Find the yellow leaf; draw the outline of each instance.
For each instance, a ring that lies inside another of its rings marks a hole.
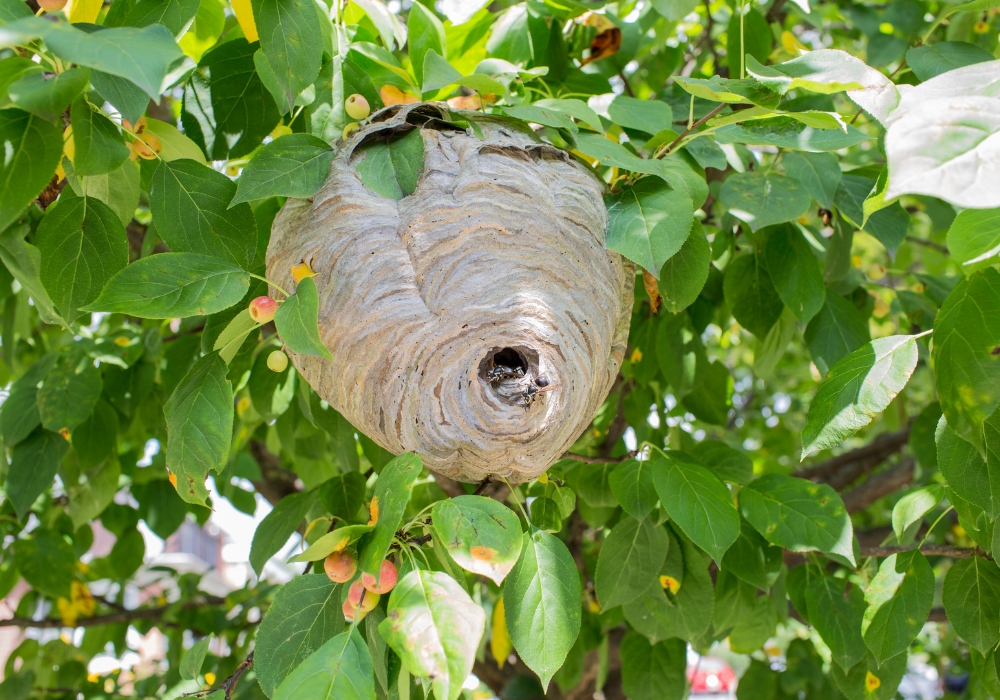
[[[71,23],[95,23],[103,3],[102,0],[70,0],[65,11]]]
[[[75,627],[77,616],[77,612],[75,607],[71,601],[65,598],[60,597],[57,601],[57,606],[60,618],[65,626],[70,627]]]
[[[410,104],[420,102],[417,98],[405,93],[398,88],[392,85],[385,85],[379,89],[380,96],[385,107],[401,104]]]
[[[508,631],[505,618],[503,599],[501,597],[494,608],[492,618],[492,628],[490,642],[490,650],[500,669],[512,651],[512,643]]]
[[[253,14],[250,0],[231,0],[231,6],[243,33],[248,42],[252,43],[258,41],[259,38]]]

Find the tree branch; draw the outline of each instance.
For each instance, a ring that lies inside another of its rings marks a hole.
[[[927,556],[942,556],[957,559],[971,558],[977,556],[993,559],[977,547],[962,547],[946,544],[928,544],[920,547],[920,552]],[[911,551],[914,547],[898,546],[874,546],[861,548],[861,557],[886,557],[896,554]]]
[[[74,625],[68,625],[58,618],[48,618],[40,620],[33,620],[29,618],[15,617],[0,621],[0,627],[12,627],[42,629],[60,629],[70,627],[90,627],[109,624],[127,623],[139,620],[157,620],[169,612],[178,609],[173,605],[154,608],[143,608],[118,611],[110,614],[78,619]],[[181,606],[179,610],[186,610],[199,608],[209,605],[221,605],[225,602],[223,598],[212,596],[205,596],[202,600],[187,602]]]
[[[567,452],[562,455],[561,459],[570,459],[587,464],[617,464],[635,458],[636,451],[630,451],[626,454],[619,457],[602,457],[582,455],[575,453]]]
[[[269,501],[272,505],[276,505],[282,498],[300,491],[297,474],[282,467],[278,456],[273,454],[262,440],[251,439],[248,444],[248,451],[257,463],[262,475],[262,479],[253,481],[256,490]]]
[[[880,434],[869,444],[835,456],[824,461],[807,467],[797,472],[795,476],[820,483],[827,483],[835,489],[840,490],[846,487],[904,448],[909,438],[910,425],[898,431]]]
[[[901,461],[896,465],[872,476],[859,486],[843,495],[843,500],[848,513],[852,514],[862,510],[872,503],[910,483],[914,476],[915,459],[910,457]]]

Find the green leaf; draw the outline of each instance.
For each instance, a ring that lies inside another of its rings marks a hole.
[[[701,223],[696,218],[692,223],[691,231],[681,248],[665,262],[659,272],[658,287],[664,308],[672,313],[677,313],[689,307],[698,297],[708,278],[711,261],[711,248]]]
[[[238,181],[238,188],[230,206],[246,201],[274,196],[307,198],[313,196],[326,180],[333,157],[333,149],[324,141],[308,134],[289,134],[274,140],[255,153],[243,170]]]
[[[753,462],[745,452],[731,447],[721,441],[712,439],[705,439],[686,449],[687,453],[693,457],[697,463],[706,467],[720,480],[743,484],[747,483],[753,479]]]
[[[853,564],[853,531],[850,518],[839,495],[829,485],[812,483],[804,479],[777,474],[768,474],[746,485],[740,492],[740,507],[743,515],[770,543],[798,552],[818,550],[825,553],[840,555]]]
[[[734,318],[745,328],[759,338],[764,338],[770,329],[779,320],[784,307],[782,300],[775,288],[765,263],[764,255],[754,254],[736,257],[726,269],[723,285],[723,292]]]
[[[794,225],[786,224],[774,228],[769,232],[765,245],[764,256],[772,283],[785,306],[790,309],[800,322],[807,323],[818,313],[824,304],[826,294],[822,272],[819,262],[810,245]]]
[[[198,360],[187,373],[164,405],[164,412],[168,434],[166,460],[168,468],[176,475],[177,493],[188,503],[203,504],[209,494],[204,483],[210,471],[220,472],[229,458],[234,418],[233,387],[226,377],[228,369],[217,353],[213,353]]]
[[[7,229],[50,181],[62,155],[62,136],[59,128],[39,117],[17,109],[2,109],[0,113],[0,142],[10,146],[0,165],[0,230]]]
[[[125,26],[144,27],[159,24],[163,25],[178,39],[187,31],[194,19],[200,4],[199,0],[139,0],[128,12],[123,22]]]
[[[226,18],[223,8],[223,4],[217,0],[201,0],[198,4],[198,8],[192,24],[185,34],[178,39],[178,43],[184,52],[196,62],[200,61],[205,52],[212,48],[218,41],[225,28]]]
[[[605,131],[599,115],[581,99],[575,99],[563,98],[559,99],[549,99],[537,100],[533,104],[539,107],[564,113],[577,119],[601,134]]]
[[[603,609],[608,609],[631,602],[645,591],[655,581],[667,555],[669,540],[665,531],[647,518],[641,521],[626,516],[610,531],[601,547],[594,578],[596,594]]]
[[[786,306],[778,321],[768,332],[764,339],[755,339],[753,366],[754,373],[760,378],[766,380],[771,378],[778,363],[784,355],[785,351],[795,332],[797,325],[795,316]]]
[[[150,100],[149,94],[125,78],[92,69],[90,75],[90,81],[93,88],[98,94],[117,109],[123,118],[135,123],[141,115],[145,112]]]
[[[23,518],[40,494],[51,485],[69,445],[68,441],[59,434],[46,430],[38,430],[13,448],[5,488],[6,494],[18,518]]]
[[[64,61],[98,70],[127,79],[142,89],[152,98],[158,99],[165,79],[176,61],[184,56],[168,29],[160,25],[139,28],[129,27],[102,28],[89,25],[90,32],[65,22],[49,22],[40,18],[30,17],[6,25],[6,31],[22,35],[21,40],[35,36],[43,38],[49,50]]]
[[[547,496],[540,496],[534,498],[531,502],[529,508],[530,520],[534,527],[549,533],[559,532],[562,528],[562,524],[563,516],[558,503],[554,499]]]
[[[275,315],[274,321],[281,338],[289,350],[295,353],[313,355],[333,360],[332,355],[323,343],[319,335],[318,322],[318,295],[314,278],[306,277],[297,284],[296,293],[284,300]]]
[[[227,176],[188,158],[168,162],[161,162],[154,173],[149,188],[150,209],[159,234],[173,251],[191,253],[217,257],[247,268],[253,260],[257,242],[256,222],[248,204],[231,204],[238,187]]]
[[[939,504],[944,497],[945,493],[944,487],[938,484],[932,484],[911,491],[898,500],[893,508],[892,515],[892,525],[898,541],[902,542],[906,530],[914,523],[919,521]]]
[[[464,495],[435,502],[431,512],[434,531],[453,560],[465,570],[486,576],[499,586],[516,563],[521,549],[522,532],[517,515],[508,507],[492,499],[473,495]]]
[[[890,555],[880,565],[878,574],[871,581],[865,593],[867,605],[861,630],[865,643],[880,664],[892,657],[905,651],[920,632],[932,607],[935,591],[934,575],[929,564],[923,554],[916,550]]]
[[[62,534],[48,529],[38,528],[32,532],[30,537],[16,540],[14,547],[14,563],[26,582],[34,589],[54,599],[60,597],[70,598],[70,583],[77,575],[76,560],[73,549]]]
[[[949,487],[960,497],[984,510],[991,521],[1000,516],[1000,464],[994,459],[985,460],[973,444],[961,438],[947,423],[943,416],[938,423],[935,438],[936,442],[938,466],[943,476],[947,479]],[[988,449],[987,456],[993,456]]]
[[[1000,272],[991,267],[974,273],[959,283],[945,301],[938,313],[934,328],[932,358],[935,370],[936,388],[949,426],[966,439],[979,443],[982,423],[1000,403]]]
[[[212,347],[213,351],[218,351],[221,358],[228,365],[238,352],[251,332],[259,327],[258,323],[252,319],[248,309],[243,309],[231,320],[218,336]]]
[[[211,636],[205,636],[185,652],[181,659],[179,670],[182,679],[187,680],[197,680],[201,672],[208,649],[208,645],[211,640]]]
[[[853,101],[883,124],[900,102],[899,92],[888,78],[859,59],[842,50],[820,49],[776,65],[764,66],[752,58],[747,58],[747,71],[765,86],[783,95],[792,90],[802,89],[823,94],[830,94],[846,90]]]
[[[406,453],[395,458],[382,469],[376,482],[370,511],[374,522],[374,529],[364,544],[359,556],[359,570],[380,579],[380,569],[394,537],[402,522],[403,515],[410,498],[412,484],[419,475],[422,468],[422,460],[417,454]]]
[[[624,606],[623,610],[630,625],[653,643],[676,636],[691,643],[700,638],[708,629],[712,621],[714,602],[713,582],[708,569],[710,559],[684,538],[679,539],[671,533],[671,542],[667,562],[663,572],[673,578],[680,586],[670,600],[659,581],[650,586],[641,596]]]
[[[846,670],[851,668],[867,654],[861,632],[865,608],[865,603],[861,588],[852,584],[845,579],[832,577],[816,569],[809,578],[805,591],[805,599],[809,620],[832,652],[833,659],[839,667]]]
[[[524,533],[520,558],[506,581],[503,597],[506,622],[511,641],[524,663],[539,675],[543,689],[547,688],[551,677],[563,664],[580,631],[582,594],[579,572],[566,545],[552,535],[539,531]]]
[[[320,700],[375,700],[375,693],[372,656],[367,645],[356,630],[347,630],[327,641],[291,671],[274,692],[274,700],[297,700],[301,698]]]
[[[656,99],[644,100],[619,94],[608,107],[608,115],[614,123],[626,128],[635,129],[653,135],[665,130],[673,128],[673,116],[671,107],[665,102]]]
[[[120,312],[144,318],[179,318],[216,313],[242,300],[248,289],[250,280],[248,273],[237,265],[219,259],[192,253],[162,253],[138,260],[119,272],[109,281],[96,301],[80,310],[93,311]]]
[[[321,561],[336,551],[342,551],[349,545],[357,541],[365,534],[372,530],[374,526],[364,525],[347,525],[338,528],[322,536],[314,542],[304,551],[289,559],[289,563],[298,562]]]
[[[632,518],[639,521],[644,520],[654,508],[658,499],[655,490],[652,464],[650,460],[627,460],[616,466],[607,479],[615,499]]]
[[[795,117],[782,115],[725,125],[718,128],[714,131],[715,140],[721,144],[767,145],[788,149],[813,152],[836,151],[857,145],[872,138],[849,124],[846,131],[836,128],[818,128],[802,123],[800,113]]]
[[[901,654],[881,664],[870,654],[865,654],[863,660],[847,670],[843,670],[838,665],[831,668],[831,676],[836,687],[850,700],[893,700],[898,697],[897,690],[907,670],[907,655]],[[868,690],[873,685],[875,690]]]
[[[354,166],[364,186],[385,198],[397,200],[414,193],[424,166],[424,141],[419,129],[412,129],[400,135],[390,136],[384,139],[369,139],[356,150],[355,154],[363,155],[363,159]]]
[[[690,198],[683,190],[673,189],[662,180],[655,178],[643,178],[630,187],[606,198],[609,220],[606,242],[607,248],[620,253],[656,276],[666,261],[680,251],[692,229],[693,206]]]
[[[653,458],[653,477],[656,491],[664,508],[671,518],[695,544],[702,548],[717,562],[721,562],[723,555],[739,534],[740,526],[739,516],[728,489],[717,477],[704,467],[692,461],[683,453],[672,451],[663,457],[657,456]]]
[[[50,352],[28,367],[23,374],[12,383],[7,397],[0,408],[0,435],[5,446],[12,447],[29,436],[34,429],[41,423],[37,402],[38,388],[56,362],[57,356],[56,352]]]
[[[90,415],[101,394],[102,386],[101,374],[89,357],[69,355],[60,358],[42,382],[38,390],[37,397],[38,410],[42,425],[48,430],[57,432],[65,428],[71,430],[85,421]]]
[[[462,694],[462,686],[472,669],[479,644],[485,628],[485,613],[453,579],[445,573],[415,570],[407,574],[392,591],[388,604],[387,617],[379,626],[379,631],[390,647],[399,655],[410,674],[420,678],[430,677],[435,696],[440,700],[455,700]]]
[[[356,4],[366,13],[375,26],[385,46],[391,51],[396,44],[401,48],[406,43],[407,33],[395,15],[382,3],[377,0],[356,0]]]
[[[885,139],[885,150],[890,178],[884,197],[891,200],[904,194],[923,194],[938,197],[961,208],[987,208],[1000,206],[1000,193],[995,186],[997,171],[991,155],[992,144],[1000,133],[1000,97],[996,92],[996,60],[958,68],[930,79],[906,92],[889,118]],[[953,138],[935,137],[944,134],[962,134]]]
[[[687,651],[685,643],[678,639],[673,639],[651,644],[641,635],[631,631],[625,635],[620,644],[622,692],[634,700],[683,700],[687,695],[688,688],[686,675],[687,661]]]
[[[257,74],[253,57],[258,46],[257,42],[250,44],[243,38],[237,38],[223,43],[205,54],[185,85],[181,119],[185,132],[214,160],[242,157],[252,152],[278,123],[281,117],[274,100]]]
[[[959,213],[952,223],[947,235],[947,245],[951,255],[962,267],[963,272],[968,276],[977,271],[991,267],[1000,255],[1000,208],[992,209],[968,209]]]
[[[429,50],[433,50],[440,56],[446,56],[445,46],[446,42],[444,26],[441,21],[431,10],[418,3],[413,5],[407,19],[407,32],[409,53],[414,75],[419,76],[424,76],[424,56]]]
[[[1000,638],[1000,569],[994,563],[978,556],[954,562],[945,577],[942,594],[942,601],[950,623],[958,634],[972,647],[985,654],[995,646]]]
[[[801,183],[811,197],[828,209],[833,206],[833,197],[843,175],[836,156],[831,153],[798,153],[794,152],[785,154],[784,161],[785,171],[789,177],[796,179]]]
[[[118,169],[128,158],[129,150],[113,122],[91,106],[86,97],[78,97],[73,103],[71,114],[73,122],[73,142],[74,146],[73,169],[77,175],[102,175]]]
[[[809,323],[803,334],[813,361],[822,375],[826,374],[832,366],[851,353],[857,351],[870,341],[868,324],[855,305],[838,294],[828,291],[823,306],[818,313]]]
[[[260,523],[254,533],[251,545],[249,560],[254,572],[260,577],[267,561],[283,547],[302,522],[306,515],[315,503],[316,495],[313,491],[292,494],[281,499]]]
[[[263,54],[280,85],[289,105],[293,104],[297,96],[314,82],[320,71],[323,49],[323,40],[315,5],[307,0],[252,0],[251,4]]]
[[[318,491],[320,502],[331,515],[347,520],[351,519],[357,514],[363,503],[366,487],[366,480],[360,472],[347,472],[333,477],[322,484]]]
[[[740,11],[734,11],[731,15],[727,30],[727,34],[732,45],[732,50],[728,52],[729,75],[740,77],[743,62],[748,69],[753,58],[766,62],[773,45],[773,37],[767,19],[758,11],[745,4],[741,8],[743,15],[743,26],[741,32]]]
[[[722,78],[716,75],[708,79],[703,79],[678,76],[674,77],[675,82],[684,90],[694,96],[709,100],[734,104],[754,104],[770,108],[776,108],[780,100],[780,96],[762,85],[752,78],[742,79],[734,79]]]
[[[771,589],[781,572],[782,566],[782,554],[780,548],[769,545],[746,520],[741,518],[740,531],[739,536],[727,551],[721,563],[721,569],[730,573],[758,589],[766,591]]]
[[[293,671],[344,630],[344,619],[341,603],[342,587],[330,581],[325,574],[308,574],[296,577],[281,587],[260,623],[256,638],[254,666],[260,686],[266,695],[273,697],[286,678],[299,678]]]
[[[46,120],[57,124],[65,109],[88,85],[89,70],[80,68],[73,68],[48,78],[42,73],[36,72],[28,73],[8,87],[8,94],[11,102],[22,109]]]
[[[139,167],[133,162],[126,160],[117,170],[101,175],[78,177],[70,161],[64,159],[63,164],[70,187],[74,193],[80,197],[88,197],[99,200],[108,206],[116,215],[123,226],[127,226],[133,217],[140,198],[140,180]]]
[[[945,41],[913,47],[906,52],[906,62],[916,76],[922,81],[926,81],[951,70],[978,63],[995,60],[990,52],[979,46],[961,41]]]
[[[805,187],[796,180],[783,174],[754,172],[738,173],[726,179],[719,196],[721,202],[733,215],[749,224],[754,231],[773,224],[791,221],[806,213],[810,204],[810,197]]]
[[[706,358],[700,356],[696,363],[696,370],[692,389],[682,400],[682,405],[702,421],[716,425],[725,425],[730,407],[733,391],[733,380],[726,366],[718,360],[708,362]]]
[[[811,453],[836,446],[872,422],[876,416],[885,410],[907,383],[917,364],[918,352],[915,336],[896,335],[877,339],[860,349],[853,352],[833,366],[810,405],[805,426],[802,431],[802,459]]]
[[[108,281],[128,264],[128,242],[121,220],[105,203],[95,198],[62,196],[55,205],[49,208],[36,233],[36,242],[41,254],[40,278],[60,314],[71,323],[80,315],[77,309],[94,301]]]
[[[611,473],[616,469],[614,464],[581,464],[572,468],[567,474],[567,479],[574,490],[587,504],[596,508],[612,508],[618,505],[610,485]]]

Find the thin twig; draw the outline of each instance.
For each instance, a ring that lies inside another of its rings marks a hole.
[[[697,121],[691,126],[683,131],[680,135],[655,157],[664,157],[671,154],[674,148],[688,135],[694,131],[720,112],[728,105],[726,103],[722,103],[705,116]]]
[[[239,664],[233,674],[225,679],[216,687],[203,690],[191,693],[186,693],[181,697],[195,697],[202,698],[221,690],[225,691],[225,700],[231,700],[231,696],[242,675],[253,666],[254,655],[254,651],[251,651],[247,658]]]
[[[932,249],[945,255],[949,255],[950,253],[949,249],[944,245],[928,240],[908,235],[904,239],[910,242],[919,245]]]
[[[624,73],[624,70],[620,70],[618,74],[619,78],[623,81],[625,91],[629,97],[635,98],[635,94],[627,78]]]
[[[635,458],[636,451],[630,451],[626,454],[619,457],[596,457],[567,452],[562,455],[562,459],[570,459],[588,464],[617,464]]]

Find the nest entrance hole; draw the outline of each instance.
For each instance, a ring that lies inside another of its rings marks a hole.
[[[515,370],[519,370],[524,373],[527,374],[529,368],[528,363],[522,354],[513,348],[505,347],[493,354],[492,361],[494,367],[506,367]]]
[[[508,346],[504,347],[493,347],[488,351],[479,366],[479,375],[483,382],[487,385],[494,395],[508,403],[518,404],[521,396],[533,382],[539,371],[539,357],[536,350],[524,346]]]

